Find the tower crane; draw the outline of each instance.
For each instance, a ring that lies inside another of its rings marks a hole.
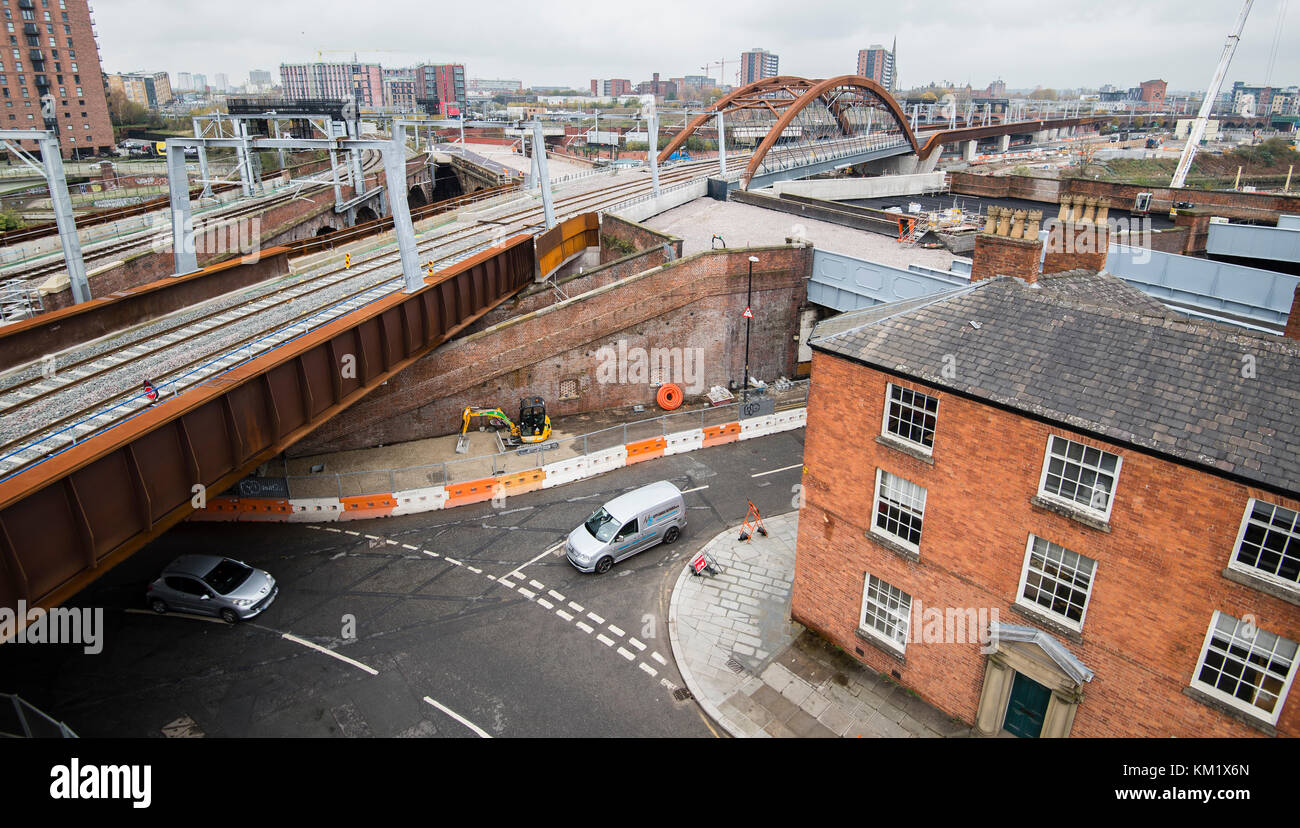
[[[1246,0],[1232,30],[1227,39],[1223,52],[1197,116],[1191,125],[1186,143],[1170,185],[1173,189],[1183,187],[1200,142],[1204,134],[1209,117],[1225,77],[1227,70],[1239,41],[1248,15],[1253,5],[1253,0]]]

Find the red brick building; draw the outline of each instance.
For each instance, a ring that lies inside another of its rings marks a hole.
[[[7,25],[9,48],[0,53],[0,98],[3,102],[0,129],[45,130],[40,99],[48,95],[53,99],[63,157],[86,156],[110,151],[115,142],[108,110],[107,93],[87,0],[7,0],[0,8]],[[20,146],[35,153],[39,145],[34,141],[21,141]]]
[[[1001,265],[967,288],[844,314],[820,323],[815,333],[792,617],[979,732],[1037,736],[1300,736],[1300,701],[1290,698],[1300,633],[1300,342],[1182,316],[1104,272],[1010,276]],[[1011,253],[1037,262],[1042,243],[984,234],[984,248],[1006,241]]]

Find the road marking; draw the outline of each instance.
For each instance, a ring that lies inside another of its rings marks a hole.
[[[444,560],[451,564],[459,566],[463,565],[461,561],[448,557],[444,557]]]
[[[537,590],[541,590],[545,588],[541,582],[534,580],[530,579],[529,584]]]
[[[657,652],[652,652],[651,657],[661,665],[666,666],[667,662],[664,656],[661,655]]]
[[[337,652],[298,637],[288,633],[283,633],[282,638],[304,646],[330,656],[373,675],[379,675],[377,670],[341,654]]]
[[[647,673],[652,677],[654,677],[657,675],[657,671],[653,668],[643,662],[638,665],[640,669]]]
[[[514,582],[506,580],[506,576],[502,576],[501,578],[497,579],[497,583],[508,588],[513,589],[516,585]]]
[[[615,643],[612,639],[602,634],[598,634],[597,639],[606,645],[612,647]]]
[[[637,639],[633,637],[629,637],[628,643],[635,647],[640,651],[644,651],[646,649],[646,645]]]
[[[588,612],[586,616],[598,624],[605,624],[605,619],[599,616],[593,612]]]
[[[428,696],[425,696],[423,700],[430,704],[467,727],[482,738],[493,738],[490,734],[445,706]]]
[[[536,603],[544,608],[549,610],[554,609],[554,604],[540,597],[536,599]]]
[[[570,601],[568,605],[572,609],[576,612],[580,613],[584,612],[584,607],[575,602]]]
[[[635,660],[635,655],[623,647],[618,647],[617,652],[626,659],[630,661]]]
[[[562,602],[565,600],[565,596],[559,593],[552,589],[553,590],[548,590],[548,594],[557,601]]]
[[[522,570],[533,563],[551,554],[556,550],[564,546],[564,541],[560,541],[548,548],[529,561],[521,565],[514,570],[508,573],[506,577],[517,576],[523,579]]]
[[[708,484],[687,490],[682,490],[680,494],[684,494],[691,493],[701,491],[709,488]]]
[[[536,593],[521,586],[517,587],[517,591],[525,597],[530,600],[536,597]]]
[[[798,468],[802,468],[803,464],[801,463],[781,468],[753,474],[750,476],[753,478],[769,475]]]
[[[403,548],[413,551],[419,551],[419,547],[409,544],[403,544]]]
[[[427,550],[420,550],[426,555],[436,558],[441,557],[438,553]]]
[[[575,626],[583,631],[588,634],[591,634],[594,630],[594,628],[580,621],[575,623]]]
[[[611,623],[608,627],[609,630],[617,636],[621,637],[625,635],[625,631],[618,627],[612,624]]]
[[[471,572],[475,574],[483,574],[483,570],[472,566],[467,565],[466,568]]]
[[[567,622],[574,622],[574,616],[561,609],[556,609],[555,614],[563,619]]]

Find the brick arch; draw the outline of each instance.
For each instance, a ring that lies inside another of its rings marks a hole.
[[[867,93],[885,106],[915,152],[919,146],[900,105],[888,91],[871,79],[855,75],[844,75],[818,81],[792,76],[780,76],[763,79],[725,95],[705,112],[698,116],[671,140],[659,156],[659,162],[664,162],[699,128],[720,112],[724,114],[742,109],[767,109],[778,118],[751,158],[743,180],[749,181],[767,153],[800,111],[815,101],[828,105],[827,93],[841,87],[855,88]],[[830,109],[843,128],[848,128],[841,112]],[[785,92],[791,96],[787,99],[763,97],[775,92]]]

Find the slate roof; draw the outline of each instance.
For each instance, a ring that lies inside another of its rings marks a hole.
[[[1107,273],[1072,273],[1050,277],[1035,287],[1008,276],[990,279],[939,294],[845,313],[817,325],[809,342],[813,348],[853,359],[886,371],[973,396],[1118,442],[1130,444],[1296,496],[1300,494],[1300,342],[1185,316],[1160,305]],[[955,378],[943,377],[944,356],[955,356]],[[1254,377],[1243,376],[1248,356],[1253,358]]]

